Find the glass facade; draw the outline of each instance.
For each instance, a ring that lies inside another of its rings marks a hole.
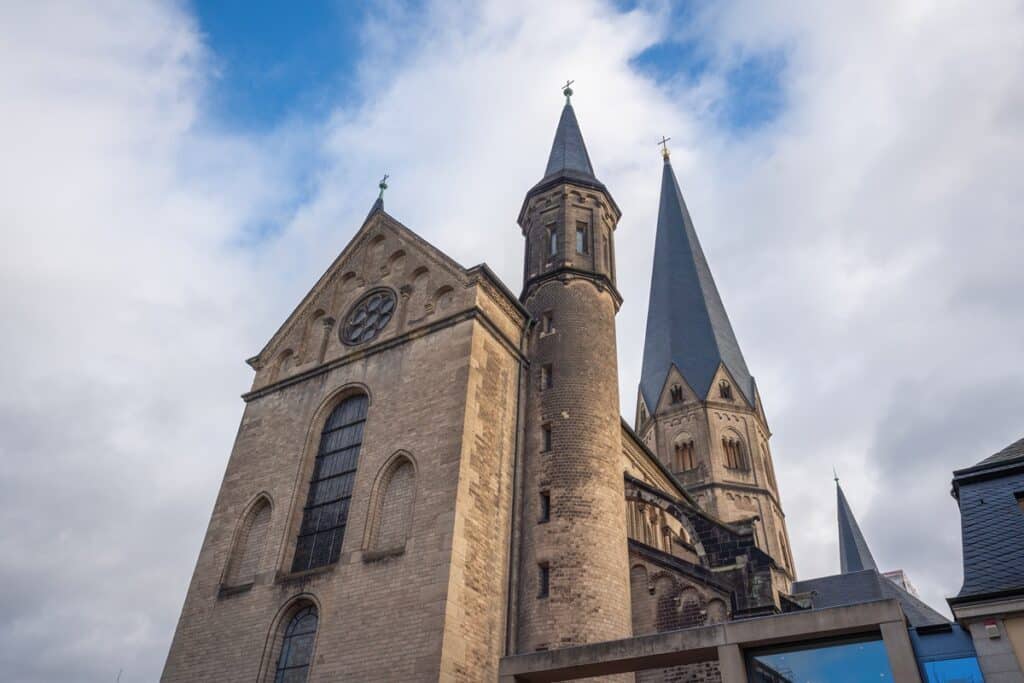
[[[984,683],[984,679],[980,670],[976,657],[963,658],[926,662],[922,664],[923,671],[926,683]]]
[[[825,643],[815,646],[750,653],[748,661],[748,675],[752,683],[837,683],[892,682],[893,678],[884,644],[880,639]]]

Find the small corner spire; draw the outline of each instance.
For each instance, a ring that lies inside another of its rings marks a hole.
[[[663,159],[666,164],[669,163],[670,152],[667,146],[667,142],[672,138],[663,136],[661,140],[657,143],[662,149],[661,151]]]
[[[568,80],[563,87],[562,85],[562,92],[566,99],[566,105],[569,106],[571,105],[571,97],[574,92],[570,86],[576,81],[572,80]]]
[[[378,199],[382,201],[384,192],[388,187],[387,181],[389,177],[389,175],[385,173],[378,185],[379,191]]]

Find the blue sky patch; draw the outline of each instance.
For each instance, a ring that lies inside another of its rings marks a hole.
[[[782,76],[786,63],[785,53],[780,50],[750,57],[728,71],[726,75],[727,95],[717,109],[721,121],[730,128],[738,130],[749,130],[758,128],[773,121],[781,112],[785,103],[785,95],[782,83]]]
[[[205,44],[214,54],[219,79],[209,91],[211,113],[224,125],[252,130],[267,130],[292,115],[313,116],[325,112],[340,99],[346,98],[360,51],[359,31],[365,10],[362,4],[333,0],[306,0],[296,3],[246,2],[242,0],[195,0],[193,4]]]

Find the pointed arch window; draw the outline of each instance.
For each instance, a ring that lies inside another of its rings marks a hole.
[[[387,464],[380,478],[374,498],[369,547],[371,551],[391,552],[404,550],[411,528],[416,491],[416,472],[412,461],[405,455],[397,457]]]
[[[311,605],[298,611],[288,622],[283,634],[281,649],[276,665],[274,683],[303,683],[307,680],[312,658],[318,624],[318,613],[315,606]]]
[[[338,560],[346,526],[350,502],[362,441],[367,412],[368,398],[364,395],[357,395],[344,400],[332,411],[323,428],[298,538],[292,571],[302,571],[334,563]]]
[[[676,384],[671,387],[670,392],[670,402],[674,404],[681,403],[684,401],[683,395],[683,390],[681,385]]]
[[[248,511],[239,530],[230,559],[225,581],[226,586],[232,587],[241,586],[252,583],[258,570],[267,539],[271,516],[271,504],[262,496]]]

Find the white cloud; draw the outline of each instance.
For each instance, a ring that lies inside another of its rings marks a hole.
[[[0,356],[4,508],[0,509],[0,665],[27,680],[111,680],[123,666],[128,680],[153,680],[160,670],[223,468],[250,375],[241,360],[256,351],[359,226],[382,172],[391,172],[388,211],[466,265],[487,260],[514,290],[519,287],[522,243],[515,220],[524,192],[541,176],[560,106],[559,83],[576,78],[576,107],[595,167],[625,212],[616,246],[625,305],[618,319],[623,413],[632,414],[642,343],[660,168],[655,139],[672,135],[675,167],[775,431],[773,446],[798,567],[804,578],[836,571],[832,464],[836,465],[882,568],[903,567],[936,607],[959,587],[957,514],[947,494],[950,469],[978,460],[1018,436],[1024,380],[1018,265],[1021,184],[1024,18],[1017,3],[795,3],[785,6],[740,1],[707,5],[686,28],[667,25],[664,7],[621,14],[600,2],[573,3],[436,3],[421,11],[392,6],[365,31],[358,105],[257,138],[214,132],[201,105],[212,65],[192,19],[177,5],[139,3],[4,7],[3,25],[18,27],[0,47],[1,224],[7,246],[0,258],[0,314],[9,323]],[[743,56],[784,52],[782,115],[764,127],[737,137],[711,116],[728,67]],[[654,83],[631,68],[629,60],[662,36],[698,36],[714,59],[700,82]],[[249,231],[277,219],[281,230],[260,242]],[[307,173],[315,180],[310,197],[293,207]]]

